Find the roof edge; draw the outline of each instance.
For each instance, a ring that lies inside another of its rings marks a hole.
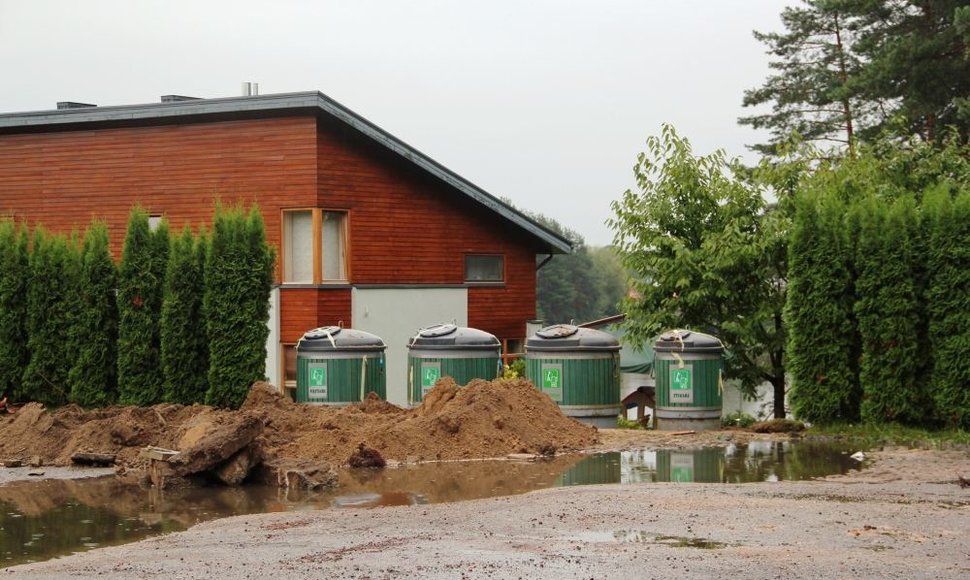
[[[90,123],[133,123],[155,119],[175,119],[194,116],[312,109],[336,119],[405,160],[415,165],[489,210],[529,233],[546,245],[548,253],[572,253],[572,243],[479,187],[320,91],[311,91],[166,102],[36,111],[0,114],[0,129],[7,133],[34,127],[49,127]]]

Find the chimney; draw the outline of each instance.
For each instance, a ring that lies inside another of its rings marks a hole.
[[[258,87],[258,83],[254,82],[242,82],[242,96],[258,96],[259,92]]]
[[[56,106],[58,110],[74,109],[89,108],[94,108],[98,106],[94,104],[68,101],[63,101],[58,103],[57,101]]]
[[[188,101],[201,100],[200,98],[180,95],[161,95],[160,99],[162,103],[168,103]]]

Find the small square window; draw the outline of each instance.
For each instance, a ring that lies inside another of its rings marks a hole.
[[[501,255],[465,255],[465,281],[470,282],[500,282],[504,281],[504,257]]]

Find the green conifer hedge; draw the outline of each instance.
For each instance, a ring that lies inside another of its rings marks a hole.
[[[190,227],[186,225],[181,234],[172,240],[165,284],[164,298],[161,317],[161,358],[165,379],[165,400],[172,403],[189,404],[204,402],[208,388],[209,350],[205,315],[203,309],[205,258],[208,241],[204,230],[197,239],[193,235]]]
[[[28,254],[29,238],[26,228],[18,227],[12,220],[4,219],[0,221],[0,398],[7,395],[11,401],[22,400],[21,382],[29,359],[27,344],[27,283],[29,275],[29,259]]]
[[[82,250],[75,329],[78,335],[76,360],[69,374],[70,392],[70,401],[85,407],[107,406],[117,401],[116,357],[118,317],[116,301],[117,269],[110,253],[108,229],[104,222],[93,222],[86,233]]]

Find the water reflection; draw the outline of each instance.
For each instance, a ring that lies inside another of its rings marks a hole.
[[[743,483],[804,480],[844,473],[859,468],[859,463],[849,457],[849,449],[828,443],[754,442],[745,446],[733,445],[723,448],[642,450],[592,455],[557,479],[557,485],[580,485],[612,483],[668,482],[679,483]]]
[[[238,488],[193,488],[160,492],[123,483],[114,478],[15,482],[0,488],[0,568],[98,547],[136,541],[149,536],[181,530],[200,522],[233,515],[286,511],[424,504],[513,495],[549,487],[611,483],[666,482],[735,483],[808,479],[847,471],[858,466],[848,455],[850,451],[826,444],[777,442],[691,450],[646,450],[583,456],[566,456],[536,463],[503,461],[427,464],[384,470],[341,470],[338,490],[314,493],[257,486]]]

